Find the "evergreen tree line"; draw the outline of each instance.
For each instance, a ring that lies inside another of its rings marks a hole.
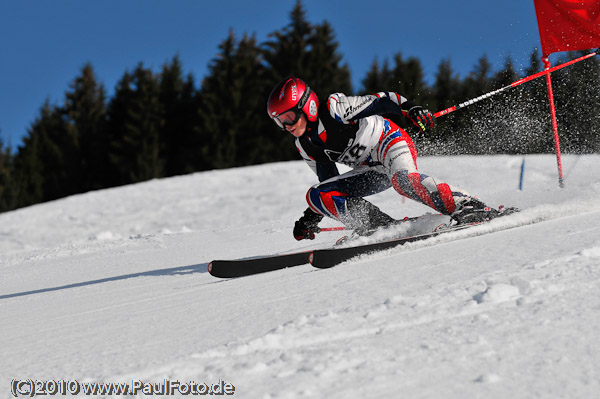
[[[493,71],[488,58],[481,57],[470,74],[462,79],[455,73],[449,60],[440,61],[432,86],[425,83],[423,67],[418,58],[404,59],[400,52],[390,60],[374,61],[358,92],[352,89],[350,68],[342,62],[333,28],[327,21],[317,24],[309,23],[300,0],[291,11],[289,25],[269,35],[267,42],[258,43],[254,36],[245,35],[239,40],[231,30],[219,49],[198,89],[193,75],[184,75],[180,59],[176,56],[156,73],[140,64],[132,71],[126,71],[116,85],[113,97],[107,98],[104,86],[98,82],[91,64],[85,65],[66,91],[63,103],[57,106],[46,101],[14,155],[0,140],[0,212],[83,192],[205,170],[298,159],[292,137],[278,129],[266,114],[266,100],[273,86],[284,77],[294,75],[303,78],[320,97],[321,104],[325,103],[327,95],[334,92],[361,94],[383,91],[395,91],[433,111],[441,110],[507,85],[522,77],[508,58],[502,71]],[[554,150],[545,80],[540,78],[498,95],[437,119],[435,129],[426,135],[413,132],[420,154],[542,153]],[[596,132],[600,130],[599,100],[600,84],[600,63],[594,58],[560,70],[552,75],[561,143],[564,152],[599,152],[600,144]],[[539,72],[542,68],[539,54],[533,50],[530,65],[523,76]],[[394,117],[399,124],[410,129],[405,120]]]

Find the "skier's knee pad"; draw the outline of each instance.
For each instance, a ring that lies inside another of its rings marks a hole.
[[[400,194],[424,204],[443,214],[449,215],[455,211],[456,207],[456,200],[467,197],[468,193],[454,188],[443,182],[441,182],[430,176],[416,172],[410,173],[407,171],[400,171],[393,176],[392,181],[394,189]]]
[[[348,195],[339,191],[318,185],[310,188],[307,193],[306,198],[309,206],[317,213],[340,220],[340,217],[344,215],[346,211],[346,202]]]

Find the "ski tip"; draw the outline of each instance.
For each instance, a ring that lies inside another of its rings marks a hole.
[[[212,268],[213,262],[210,262],[207,267],[207,271],[211,274],[212,274]]]
[[[309,255],[308,260],[311,265],[313,264],[314,252],[311,252]]]

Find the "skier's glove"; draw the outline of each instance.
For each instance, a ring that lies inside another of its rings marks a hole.
[[[299,240],[308,239],[313,240],[315,236],[320,230],[317,224],[323,219],[323,215],[315,213],[311,208],[307,208],[304,213],[304,214],[295,224],[293,231],[294,239]]]
[[[426,109],[421,106],[414,106],[410,108],[406,115],[408,119],[409,119],[419,128],[421,132],[426,132],[434,127],[434,116]]]

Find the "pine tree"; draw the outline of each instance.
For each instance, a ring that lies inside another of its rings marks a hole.
[[[193,77],[191,74],[184,78],[181,63],[178,56],[174,56],[170,64],[165,64],[159,77],[159,100],[163,110],[164,122],[160,130],[161,147],[163,151],[160,158],[165,159],[165,175],[170,176],[188,173],[195,171],[196,159],[201,150],[201,143],[197,141],[195,128],[198,123],[198,107]]]
[[[561,145],[562,149],[566,152],[581,153],[597,152],[600,148],[598,134],[600,127],[600,119],[598,94],[600,90],[600,62],[594,57],[560,70],[552,74],[556,112]],[[566,57],[558,62],[560,63],[580,57],[588,53],[587,51],[580,51],[567,53]]]
[[[460,97],[461,87],[461,83],[459,77],[453,70],[450,59],[446,59],[441,61],[436,72],[430,108],[436,110],[442,110],[457,104]],[[450,114],[437,119],[435,127],[426,137],[427,141],[422,144],[423,154],[436,153],[440,153],[443,149],[447,147],[447,143],[454,136],[456,123],[455,122],[456,114]]]
[[[519,76],[515,69],[514,64],[511,57],[507,57],[505,60],[504,68],[496,73],[493,78],[492,81],[493,88],[500,88],[509,85],[519,79]]]
[[[273,39],[263,43],[264,50],[264,57],[269,67],[269,78],[272,87],[280,80],[290,75],[300,77],[307,81],[310,81],[312,71],[308,61],[307,49],[308,49],[310,36],[313,30],[312,26],[306,19],[306,13],[302,6],[301,1],[298,0],[295,5],[290,15],[290,23],[281,30],[275,31],[268,36]]]
[[[67,127],[71,136],[75,138],[77,145],[72,161],[77,169],[73,171],[78,192],[82,192],[107,187],[108,178],[106,174],[108,142],[106,135],[106,97],[104,87],[97,82],[92,66],[88,63],[82,68],[81,73],[70,85],[71,90],[66,93],[64,110],[68,120]]]
[[[477,137],[478,147],[478,153],[493,152],[500,152],[513,153],[521,151],[530,129],[530,118],[527,108],[527,104],[522,87],[516,87],[494,97],[488,101],[490,107],[486,108],[488,115],[480,125]],[[505,87],[516,81],[520,78],[515,69],[511,58],[507,56],[503,69],[497,72],[492,79],[493,89]]]
[[[13,156],[9,148],[5,148],[3,140],[0,135],[0,212],[2,212],[13,209],[16,205],[16,194],[13,177]]]
[[[429,102],[431,99],[431,91],[427,86],[424,80],[424,75],[423,68],[420,61],[416,58],[412,57],[405,62],[400,52],[394,56],[394,66],[392,70],[392,75],[395,83],[389,87],[386,91],[396,91],[404,97],[421,105],[429,108]]]
[[[516,88],[521,94],[520,103],[521,111],[523,116],[522,120],[522,125],[519,129],[518,137],[520,142],[516,147],[515,152],[522,153],[544,153],[551,152],[553,144],[551,122],[548,99],[546,81],[545,77],[539,77]],[[530,64],[525,70],[525,76],[530,76],[543,70],[539,51],[535,48],[530,55]]]
[[[306,14],[300,0],[298,0],[295,5],[290,15],[290,23],[284,28],[269,35],[275,39],[263,43],[265,60],[269,68],[269,84],[271,88],[282,79],[291,75],[301,78],[314,90],[323,102],[330,93],[341,92],[351,94],[352,88],[349,69],[347,65],[341,65],[343,56],[337,50],[339,45],[335,40],[335,36],[331,25],[326,21],[319,25],[313,25],[306,20]]]
[[[461,84],[460,80],[457,74],[453,71],[450,59],[441,60],[436,73],[433,94],[434,92],[434,101],[435,109],[442,110],[457,104],[459,99]]]
[[[464,79],[462,86],[463,86],[461,102],[470,99],[477,97],[493,90],[492,82],[491,80],[492,66],[485,54],[484,56],[480,57],[472,72]]]
[[[140,63],[132,73],[126,72],[117,85],[115,94],[108,107],[109,153],[109,160],[111,168],[111,177],[113,185],[127,184],[165,176],[164,168],[165,160],[160,157],[163,153],[160,135],[163,121],[161,105],[159,99],[159,89],[158,80],[151,70],[145,68]]]
[[[266,71],[261,62],[261,51],[254,36],[250,37],[245,35],[239,42],[231,30],[229,36],[219,47],[221,53],[211,62],[209,75],[203,80],[200,94],[200,116],[201,126],[199,134],[205,137],[205,146],[201,155],[214,168],[223,168],[260,163],[280,159],[281,151],[270,137],[266,137],[271,131],[268,127],[270,122],[266,116],[265,106],[266,100],[264,78]]]
[[[40,115],[28,130],[28,134],[23,141],[24,145],[19,148],[15,159],[16,173],[18,181],[18,203],[22,206],[29,205],[39,202],[57,199],[77,192],[74,176],[76,167],[73,161],[77,146],[77,140],[69,131],[64,111],[58,107],[51,106],[47,100],[40,111]]]
[[[298,155],[288,134],[281,131],[268,118],[265,113],[266,101],[271,90],[279,81],[289,76],[295,76],[304,80],[318,96],[321,106],[325,105],[328,95],[337,92],[352,94],[352,88],[349,69],[347,65],[342,65],[342,56],[338,51],[339,44],[335,41],[335,37],[332,26],[326,21],[319,25],[313,25],[307,21],[302,2],[298,0],[290,14],[290,23],[282,29],[269,34],[270,39],[261,45],[263,58],[267,68],[261,87],[256,93],[261,93],[261,101],[256,110],[268,126],[259,131],[263,145],[270,153],[269,159],[274,161],[281,160],[297,159]]]
[[[23,207],[44,201],[44,179],[43,174],[44,166],[40,154],[40,144],[41,138],[37,135],[32,135],[32,129],[23,139],[23,145],[19,147],[18,151],[14,159],[14,186],[16,198],[15,203],[17,207]]]
[[[389,67],[389,61],[385,59],[382,67],[379,66],[379,62],[376,58],[371,65],[371,67],[367,73],[366,77],[361,82],[363,87],[361,93],[364,94],[371,94],[390,90],[393,85],[394,78],[392,72]]]
[[[530,54],[530,63],[529,67],[525,70],[525,76],[529,76],[541,71],[542,69],[542,64],[540,56],[538,51],[536,47]]]
[[[451,147],[452,153],[467,154],[477,153],[481,151],[488,151],[481,149],[489,143],[482,135],[487,134],[486,122],[492,110],[491,100],[487,99],[475,104],[461,110],[460,115],[454,115],[452,130],[454,130]],[[462,82],[460,102],[475,98],[492,90],[492,67],[488,60],[487,56],[483,55],[478,61],[473,70]]]
[[[308,65],[311,71],[307,78],[312,88],[322,97],[335,92],[352,93],[352,87],[349,67],[345,64],[342,65],[343,56],[338,52],[339,45],[335,40],[335,35],[332,27],[326,20],[322,24],[313,26],[313,33],[307,40],[309,48],[307,56]]]

